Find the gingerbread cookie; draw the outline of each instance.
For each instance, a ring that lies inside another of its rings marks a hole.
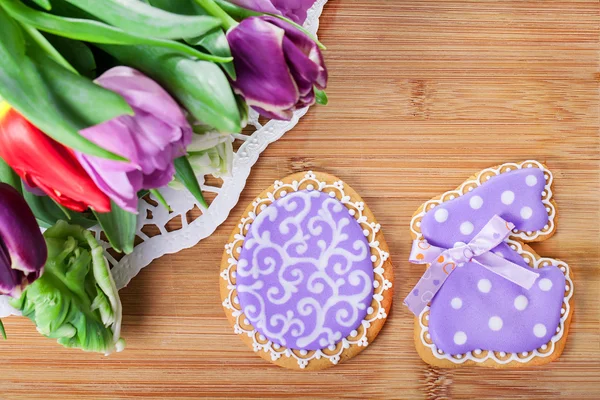
[[[556,227],[556,208],[552,198],[553,174],[542,164],[536,161],[526,161],[518,164],[509,163],[484,170],[470,178],[455,190],[447,192],[423,204],[412,217],[411,228],[414,241],[410,261],[419,264],[428,263],[428,268],[414,289],[408,294],[405,303],[415,315],[415,342],[418,352],[424,361],[434,366],[453,367],[473,365],[498,368],[517,367],[545,364],[559,357],[565,346],[573,309],[573,291],[572,272],[565,262],[537,255],[526,243],[545,240],[554,234]]]
[[[382,328],[391,306],[393,273],[389,252],[379,225],[369,209],[355,191],[337,178],[327,174],[310,172],[294,174],[276,182],[249,205],[226,245],[222,263],[221,290],[225,311],[237,334],[256,352],[263,358],[286,368],[313,370],[326,368],[353,357],[371,343]]]

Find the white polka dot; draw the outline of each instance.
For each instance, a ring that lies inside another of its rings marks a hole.
[[[455,333],[454,338],[454,343],[458,345],[462,345],[466,343],[467,339],[467,334],[466,336],[465,332],[459,331]]]
[[[539,288],[543,291],[548,291],[552,288],[552,284],[553,285],[551,280],[547,278],[542,278],[538,283]]]
[[[504,254],[502,252],[498,251],[494,252],[494,254],[500,257],[504,258]]]
[[[480,281],[479,279],[477,286],[480,292],[485,293],[489,293],[491,289],[492,285],[490,281],[487,279],[481,279]]]
[[[462,307],[462,303],[463,304],[461,299],[457,297],[456,297],[451,300],[451,305],[453,309],[459,309]]]
[[[471,208],[476,209],[476,210],[481,208],[483,204],[483,199],[479,196],[473,196],[469,201]]]
[[[520,212],[520,214],[522,218],[527,220],[528,219],[532,217],[533,211],[530,207],[523,207]]]
[[[533,329],[533,332],[536,337],[541,338],[545,336],[547,332],[547,330],[545,326],[543,324],[539,323],[535,325]]]
[[[474,229],[474,227],[472,223],[468,221],[464,222],[460,225],[460,232],[464,235],[468,235],[472,233]]]
[[[508,205],[512,204],[514,202],[515,196],[514,192],[510,191],[504,191],[501,196],[501,200],[503,204]]]
[[[517,310],[521,311],[525,310],[528,305],[528,301],[527,297],[523,295],[520,295],[516,297],[514,301],[514,306]]]
[[[434,214],[435,220],[440,223],[441,223],[445,222],[448,218],[449,213],[448,212],[447,210],[443,208],[439,208]]]
[[[526,184],[531,187],[535,186],[537,183],[537,178],[533,175],[528,175],[526,178]]]
[[[493,331],[498,331],[502,328],[503,324],[503,323],[502,319],[498,316],[494,316],[489,319],[488,324],[489,328]]]

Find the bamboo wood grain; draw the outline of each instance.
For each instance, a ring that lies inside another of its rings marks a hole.
[[[230,219],[213,236],[191,249],[155,261],[122,291],[125,318],[123,334],[129,343],[126,352],[107,357],[62,349],[51,340],[41,338],[27,319],[6,319],[9,342],[0,342],[0,399],[93,399],[276,398],[323,398],[496,399],[600,398],[600,110],[600,9],[598,1],[559,1],[333,0],[326,6],[319,35],[329,49],[326,56],[330,72],[329,107],[314,107],[296,128],[267,150],[251,174],[248,185]],[[449,189],[484,167],[531,158],[539,159],[555,173],[555,187],[560,219],[555,237],[534,246],[539,254],[566,260],[575,272],[575,315],[564,356],[548,366],[515,371],[490,371],[472,368],[447,371],[426,366],[413,348],[412,318],[401,302],[423,270],[406,262],[410,243],[409,220],[420,203]],[[306,169],[323,170],[346,180],[365,199],[383,227],[395,266],[395,301],[389,319],[377,340],[355,359],[325,371],[312,373],[292,372],[267,363],[250,351],[232,331],[220,304],[218,273],[224,243],[245,206],[277,178]]]

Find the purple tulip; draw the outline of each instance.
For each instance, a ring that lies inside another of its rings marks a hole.
[[[101,190],[105,193],[120,207],[130,212],[137,213],[137,192],[143,189],[154,189],[167,185],[172,179],[175,172],[173,160],[186,154],[186,148],[192,140],[192,129],[179,105],[166,91],[155,82],[136,70],[124,66],[112,68],[99,77],[95,82],[105,88],[119,93],[131,106],[135,112],[134,116],[125,115],[81,131],[82,135],[105,149],[127,158],[129,162],[113,161],[77,152],[78,160]]]
[[[307,17],[307,10],[312,7],[316,0],[229,0],[229,2],[248,9],[259,12],[273,14],[282,15],[299,24],[303,24]]]
[[[316,43],[302,31],[275,17],[263,16],[244,19],[240,24],[230,30],[227,35],[234,61],[237,77],[233,84],[235,92],[243,96],[247,104],[264,116],[275,119],[290,120],[295,110],[314,104],[315,100],[314,86],[322,90],[327,86],[328,75],[321,52]]]
[[[47,257],[47,250],[46,243],[33,214],[23,197],[14,188],[7,184],[0,182],[0,294],[6,294],[12,297],[19,297],[23,289],[38,278],[42,273]]]

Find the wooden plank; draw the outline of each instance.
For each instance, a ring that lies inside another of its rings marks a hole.
[[[10,341],[0,343],[2,399],[114,399],[118,398],[179,399],[204,396],[212,398],[366,398],[495,399],[500,398],[545,399],[549,398],[600,399],[600,272],[599,261],[600,174],[599,95],[600,13],[598,1],[558,1],[334,0],[326,7],[319,35],[329,48],[326,57],[330,71],[329,106],[313,108],[295,129],[268,149],[250,176],[247,188],[231,217],[213,236],[192,249],[160,259],[147,268],[122,292],[125,314],[124,335],[129,342],[126,352],[108,357],[61,349],[52,341],[41,338],[27,320],[15,318],[5,320]],[[542,254],[566,260],[575,271],[575,313],[567,348],[561,359],[545,367],[515,371],[439,370],[421,363],[412,345],[412,318],[401,302],[423,270],[406,262],[410,243],[408,224],[413,211],[426,200],[461,183],[470,174],[488,166],[531,158],[545,162],[556,175],[555,188],[560,216],[558,233],[551,239],[534,247]],[[304,169],[324,170],[346,180],[364,197],[383,226],[396,268],[396,302],[382,334],[368,349],[352,361],[318,373],[290,372],[268,364],[245,347],[228,326],[219,298],[218,271],[224,243],[246,204],[277,178]]]

